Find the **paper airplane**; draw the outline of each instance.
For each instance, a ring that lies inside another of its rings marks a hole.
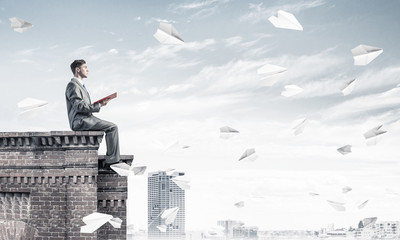
[[[353,189],[347,186],[342,188],[342,193],[344,193],[344,194],[349,192]]]
[[[360,45],[352,49],[351,51],[353,55],[354,61],[354,65],[366,65],[368,64],[381,54],[383,51],[383,49],[375,47],[364,45]]]
[[[112,169],[121,176],[130,176],[128,175],[132,173],[135,175],[141,175],[146,171],[147,167],[139,164],[137,163],[132,164],[131,166],[125,163],[117,163],[119,164],[114,164],[110,166],[111,168]]]
[[[364,228],[370,225],[372,225],[376,223],[377,219],[377,217],[371,217],[369,218],[364,218],[363,221]]]
[[[297,136],[297,135],[301,134],[304,130],[307,122],[307,119],[305,118],[300,118],[302,119],[298,119],[294,121],[292,129],[293,130],[293,134]]]
[[[220,138],[227,139],[228,139],[235,136],[240,132],[228,126],[225,126],[220,128]]]
[[[363,209],[365,207],[369,200],[364,201],[363,203],[358,206],[358,209]]]
[[[244,201],[241,201],[234,204],[234,206],[238,208],[240,208],[244,207]]]
[[[309,195],[312,196],[319,196],[320,194],[312,192],[310,192]]]
[[[257,72],[261,77],[261,85],[264,86],[271,86],[275,84],[287,71],[287,69],[282,67],[270,64],[267,64],[257,70]]]
[[[42,112],[45,107],[48,103],[44,101],[32,98],[25,98],[18,103],[18,108],[20,109],[19,116],[22,119],[28,119],[33,117],[38,114]]]
[[[290,97],[298,94],[302,92],[304,90],[296,85],[287,85],[283,87],[285,88],[285,90],[281,92],[281,95],[286,97]]]
[[[351,152],[352,145],[346,145],[337,149],[338,152],[344,155],[351,153],[352,151]]]
[[[365,133],[364,134],[365,139],[367,139],[378,136],[387,132],[388,131],[380,130],[380,128],[384,125],[380,125],[378,126],[374,128],[373,128]]]
[[[180,36],[176,29],[170,24],[164,22],[160,22],[159,28],[158,28],[156,32],[153,36],[161,43],[166,44],[182,44],[185,42],[184,41]]]
[[[253,161],[258,157],[255,152],[255,149],[253,148],[249,149],[247,149],[241,156],[238,161]]]
[[[13,30],[17,32],[22,33],[26,31],[33,26],[32,24],[21,19],[14,17],[8,19],[11,21],[11,28],[13,28]]]
[[[366,143],[368,145],[373,145],[377,144],[379,136],[387,132],[388,131],[381,130],[381,127],[384,125],[380,125],[370,130],[365,133],[364,134],[365,139],[367,140]]]
[[[162,214],[161,213],[161,218],[164,219],[165,219],[165,223],[166,225],[170,224],[174,222],[176,217],[179,210],[179,207],[173,207],[175,208],[171,208],[164,210]]]
[[[123,221],[121,220],[123,219],[117,218],[111,218],[113,219],[109,220],[109,223],[115,228],[121,228],[121,225]]]
[[[172,177],[172,181],[176,184],[182,189],[185,190],[189,190],[190,188],[190,182],[189,178],[188,178],[185,176],[177,176],[173,178]]]
[[[167,230],[167,226],[165,225],[161,225],[157,226],[157,229],[159,229],[159,231],[164,232],[168,231]]]
[[[350,94],[353,90],[357,81],[357,79],[353,79],[349,81],[348,81],[341,86],[340,89],[344,96],[346,96]]]
[[[286,12],[282,10],[279,10],[277,16],[278,17],[272,16],[267,19],[275,26],[275,27],[280,28],[296,30],[302,31],[304,29],[303,28],[294,15],[290,13]]]
[[[113,218],[113,216],[108,214],[98,213],[96,212],[82,218],[83,222],[87,225],[82,226],[80,232],[83,233],[92,233],[102,226],[103,225],[109,221],[111,225],[116,228],[120,228],[122,221],[121,219],[117,218]]]
[[[344,203],[332,201],[331,200],[327,200],[327,201],[331,207],[333,207],[335,210],[340,211],[344,211],[347,209],[343,206],[344,204]]]
[[[166,151],[170,150],[179,149],[186,149],[190,147],[191,146],[180,144],[179,141],[176,141],[175,143],[169,146],[166,150]]]

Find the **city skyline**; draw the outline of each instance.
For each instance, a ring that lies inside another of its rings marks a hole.
[[[400,140],[399,114],[400,52],[397,41],[400,36],[398,29],[400,2],[369,0],[365,1],[289,0],[257,1],[250,0],[156,1],[48,1],[0,0],[0,74],[3,92],[0,96],[0,123],[3,131],[50,131],[69,130],[65,100],[65,89],[72,76],[69,66],[74,59],[86,59],[90,76],[84,80],[92,99],[96,100],[115,92],[119,95],[95,116],[117,124],[120,132],[121,154],[132,154],[152,172],[173,167],[191,179],[191,189],[186,192],[186,230],[209,229],[220,219],[237,219],[264,229],[314,229],[332,222],[339,226],[349,226],[366,217],[393,220],[400,215],[399,160],[398,144]],[[145,176],[129,176],[129,223],[139,229],[147,229],[147,180]],[[181,45],[163,45],[153,37],[161,22],[169,22],[176,28],[185,43]],[[351,50],[361,44],[381,48],[384,52],[366,66],[355,66]],[[19,117],[18,102],[29,97],[49,102],[40,114],[26,120]],[[275,28],[268,19],[280,10],[292,13],[303,27],[303,31]],[[268,63],[288,69],[286,74],[272,86],[264,86],[257,71]],[[383,133],[376,145],[367,145],[363,133],[382,125]],[[13,16],[32,23],[33,27],[22,33],[13,31],[10,20]],[[296,85],[305,90],[291,98],[280,95],[287,85]],[[240,131],[231,139],[220,139],[219,132],[224,125]],[[247,149],[254,149],[258,157],[254,162],[237,161]],[[353,92],[345,97],[339,87],[353,79],[357,79]],[[304,131],[296,136],[292,131],[296,120],[305,119]],[[342,156],[336,149],[352,144],[351,153]],[[344,203],[346,211],[338,211],[339,203]],[[100,146],[99,154],[105,154],[105,143]],[[234,204],[242,201],[245,207],[238,208]],[[369,200],[362,210],[357,207]],[[343,187],[353,188],[344,194]]]

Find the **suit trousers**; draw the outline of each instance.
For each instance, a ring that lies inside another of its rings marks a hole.
[[[95,118],[96,120],[94,125],[82,130],[97,131],[104,131],[106,135],[105,137],[107,148],[106,159],[106,163],[110,164],[115,163],[120,161],[119,137],[118,132],[118,128],[116,124],[100,119],[94,116],[91,116],[91,118]]]

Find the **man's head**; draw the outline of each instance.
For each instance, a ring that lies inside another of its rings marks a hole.
[[[89,70],[88,72],[88,69],[85,60],[81,59],[79,60],[75,60],[70,66],[73,73],[75,77],[80,78],[80,79],[87,78]]]

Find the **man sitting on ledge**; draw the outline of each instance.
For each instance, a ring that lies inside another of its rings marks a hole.
[[[92,104],[90,98],[89,94],[83,82],[83,79],[88,77],[88,73],[89,71],[85,61],[81,59],[82,60],[75,60],[70,66],[74,76],[68,84],[65,92],[69,122],[70,126],[73,131],[104,131],[106,134],[105,138],[107,147],[105,166],[106,169],[110,169],[110,165],[120,162],[119,139],[117,126],[113,123],[95,117],[92,113],[99,112],[101,107],[105,106],[110,100],[109,98],[98,103]]]

